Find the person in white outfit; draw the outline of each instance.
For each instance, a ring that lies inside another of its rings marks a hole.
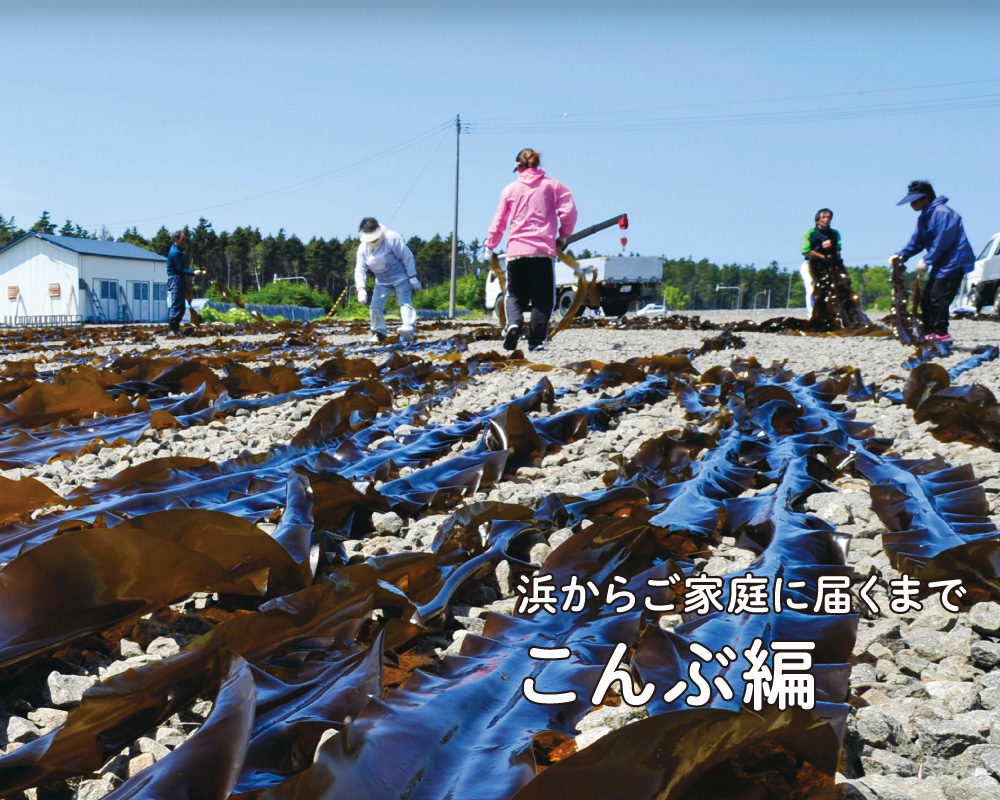
[[[360,240],[356,258],[355,282],[359,300],[362,304],[368,304],[367,273],[371,272],[375,279],[370,308],[371,333],[370,342],[377,343],[384,341],[387,333],[384,311],[386,302],[391,293],[395,292],[401,315],[400,336],[404,341],[414,341],[416,328],[416,313],[412,303],[412,293],[420,291],[421,285],[416,274],[414,256],[400,235],[384,227],[374,217],[365,217],[359,226]]]

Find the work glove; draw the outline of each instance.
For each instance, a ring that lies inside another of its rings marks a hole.
[[[409,284],[413,292],[419,292],[422,287],[421,283],[418,278],[414,276],[409,279]]]
[[[902,260],[898,254],[894,254],[888,258],[888,263],[890,267],[894,267]]]
[[[205,274],[205,270],[201,269],[197,269],[193,271],[194,276],[200,276]]]
[[[367,305],[368,301],[368,296],[366,288],[358,288],[357,291],[358,301],[363,305]]]
[[[484,261],[488,263],[491,262],[494,254],[492,250],[486,249],[484,252]]]
[[[557,251],[565,251],[566,245],[566,239],[562,237],[556,239]]]
[[[927,274],[928,266],[922,258],[918,263],[916,270],[917,275],[922,278]]]

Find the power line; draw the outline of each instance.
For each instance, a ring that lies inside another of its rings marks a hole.
[[[990,83],[1000,83],[1000,78],[971,81],[944,83],[882,89],[859,90],[766,98],[747,99],[666,106],[658,106],[643,108],[608,110],[583,112],[568,112],[559,114],[529,115],[514,117],[482,117],[479,122],[547,119],[586,116],[612,115],[659,112],[711,107],[717,107],[790,101],[827,99],[837,97],[855,97],[861,95],[870,95],[978,85]]]
[[[311,183],[361,167],[383,158],[396,154],[425,140],[452,126],[452,122],[448,121],[378,153],[297,182],[239,199],[187,211],[138,219],[108,223],[100,223],[106,227],[134,225],[140,223],[167,219],[195,214],[199,214],[272,195],[282,192],[294,190]],[[82,226],[89,228],[92,224]]]
[[[927,100],[862,107],[845,107],[834,109],[821,109],[685,117],[664,117],[625,121],[576,120],[564,117],[552,121],[529,124],[515,122],[486,124],[472,122],[469,126],[471,134],[499,134],[561,131],[568,132],[632,132],[665,129],[753,126],[893,116],[975,109],[1000,106],[1000,94],[987,94],[948,99]]]
[[[407,191],[402,199],[387,222],[391,223],[400,209],[404,204],[408,197],[419,181],[441,146],[447,135],[447,128],[442,135],[433,151],[414,181]]]

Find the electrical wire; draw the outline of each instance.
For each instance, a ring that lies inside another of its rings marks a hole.
[[[111,223],[101,223],[106,227],[128,226],[145,222],[162,220],[206,212],[300,188],[308,184],[336,175],[343,174],[400,152],[422,142],[454,124],[452,121],[448,121],[392,147],[346,165],[341,166],[306,179],[280,187],[235,200],[187,211]]]
[[[569,112],[558,114],[530,115],[515,117],[488,117],[480,118],[479,122],[545,119],[584,116],[613,115],[670,111],[699,108],[769,103],[776,102],[827,99],[837,97],[855,97],[861,95],[882,94],[976,85],[991,83],[1000,83],[1000,78],[971,81],[955,82],[883,89],[859,90],[778,97],[709,102],[668,106],[583,112]]]
[[[404,196],[397,206],[391,217],[389,218],[388,223],[392,222],[398,212],[403,206],[410,194],[417,184],[445,140],[448,132],[447,128],[442,134],[434,150],[412,184],[404,195]]]
[[[552,121],[529,124],[515,122],[486,124],[469,122],[469,134],[500,134],[560,131],[567,132],[630,132],[669,129],[751,126],[769,125],[907,115],[983,108],[1000,106],[1000,94],[987,94],[948,99],[925,100],[906,103],[895,103],[858,108],[853,107],[686,117],[663,117],[629,121],[616,121],[578,120],[562,117]]]

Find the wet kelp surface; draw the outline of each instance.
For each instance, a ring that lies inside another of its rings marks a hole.
[[[62,497],[34,479],[4,480],[0,514],[0,696],[12,712],[40,704],[39,677],[119,657],[122,639],[147,640],[160,620],[184,625],[191,635],[181,652],[108,677],[88,690],[60,727],[0,757],[0,796],[11,797],[33,786],[52,792],[90,774],[175,714],[197,721],[195,734],[117,789],[111,797],[410,798],[712,797],[746,784],[767,771],[770,796],[830,796],[847,712],[848,679],[858,615],[815,611],[819,576],[860,579],[844,561],[849,542],[831,525],[803,511],[805,500],[847,474],[869,484],[876,512],[893,534],[884,536],[889,557],[902,573],[925,579],[958,576],[985,596],[999,589],[997,540],[983,490],[967,467],[892,458],[884,441],[840,401],[880,395],[856,370],[800,375],[738,355],[743,341],[732,330],[705,339],[700,349],[611,363],[571,363],[583,401],[565,409],[543,370],[516,399],[440,425],[426,424],[432,403],[487,371],[528,366],[493,354],[462,357],[463,341],[497,336],[486,328],[428,344],[421,352],[331,350],[318,329],[303,328],[255,351],[222,341],[166,353],[123,353],[93,362],[83,342],[42,366],[10,361],[3,383],[7,463],[37,463],[78,453],[159,425],[198,426],[238,409],[307,395],[331,397],[285,444],[220,463],[185,457],[152,459]],[[671,403],[684,408],[687,424],[643,441],[633,457],[611,460],[599,490],[581,496],[551,491],[520,504],[476,501],[474,495],[636,411]],[[588,582],[646,599],[627,608],[595,594],[571,610],[540,608],[486,615],[481,633],[466,636],[457,655],[435,658],[431,646],[467,597],[502,564],[517,578],[545,574],[554,586]],[[729,608],[735,578],[782,579],[797,607],[740,615],[714,610],[685,614],[680,626],[661,628],[662,609],[684,602],[682,578],[696,575],[693,559],[726,535],[757,555],[749,570],[723,577],[720,605]],[[754,642],[812,641],[814,708],[745,707],[747,656]],[[946,432],[983,411],[983,421],[962,441],[992,446],[993,395],[948,393],[950,376],[922,348],[899,400]],[[594,697],[603,667],[617,657],[640,685],[659,688],[645,703],[649,716],[575,752],[576,723],[596,705],[622,702],[622,685]],[[432,513],[447,515],[427,550],[350,560],[343,542],[372,535],[372,513],[392,510],[410,520]],[[705,682],[730,686],[695,706],[663,691],[688,678],[695,661]],[[539,565],[529,558],[530,543],[566,527],[573,533]],[[532,702],[524,689],[527,683],[574,694],[559,704]],[[730,350],[730,366],[698,371],[699,354]],[[531,648],[566,648],[566,659],[539,659]],[[212,711],[197,717],[190,710],[207,700]],[[731,648],[733,659],[702,658]]]

